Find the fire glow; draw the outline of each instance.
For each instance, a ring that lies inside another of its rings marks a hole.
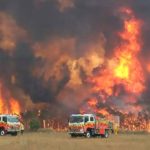
[[[93,90],[101,95],[101,99],[102,97],[105,102],[109,96],[119,96],[120,92],[120,88],[117,88],[114,92],[114,87],[117,85],[122,85],[124,89],[127,94],[131,94],[135,96],[136,97],[138,96],[144,91],[145,87],[144,85],[145,81],[143,73],[142,67],[138,59],[138,55],[141,49],[140,39],[141,21],[135,18],[135,17],[132,11],[128,9],[122,9],[122,12],[126,14],[127,16],[124,21],[123,19],[124,24],[123,31],[119,33],[119,35],[122,41],[120,45],[114,50],[114,57],[108,62],[108,66],[103,70],[99,72],[99,74],[90,78],[89,80],[93,85]],[[134,102],[136,101],[134,97],[132,98]]]
[[[2,90],[0,86],[0,114],[15,114],[19,115],[21,111],[20,105],[18,101],[13,98],[11,98],[6,102],[7,101],[3,98],[2,94]]]
[[[142,93],[145,89],[145,82],[144,75],[141,64],[138,58],[139,52],[140,54],[142,44],[140,40],[142,23],[140,20],[136,19],[132,10],[130,9],[124,8],[120,10],[123,15],[123,27],[122,31],[118,33],[119,37],[120,37],[121,41],[118,45],[114,50],[114,55],[112,59],[108,61],[108,64],[94,76],[90,77],[88,81],[93,84],[93,92],[98,94],[98,98],[90,98],[87,102],[87,108],[81,108],[81,112],[91,111],[95,113],[109,118],[111,116],[111,112],[117,112],[123,116],[122,122],[121,124],[121,128],[129,130],[149,130],[149,121],[148,117],[143,116],[139,116],[137,113],[141,112],[143,110],[142,106],[138,105],[137,106],[138,98]],[[115,97],[113,98],[122,97],[118,99],[123,102],[125,110],[123,110],[115,105],[113,106],[105,107],[105,102],[107,106],[107,102],[111,97]],[[126,115],[129,111],[133,114]],[[122,96],[122,93],[127,96]],[[130,106],[128,110],[129,104]]]
[[[18,22],[17,17],[15,17],[9,13],[5,12],[0,13],[1,22],[0,31],[2,35],[0,42],[1,53],[7,63],[3,66],[3,58],[1,62],[1,72],[3,72],[0,80],[4,82],[4,88],[0,89],[0,113],[8,114],[9,113],[18,114],[25,109],[30,112],[41,106],[44,114],[47,105],[52,106],[46,111],[49,112],[49,120],[46,120],[47,127],[60,128],[63,124],[63,118],[68,115],[70,111],[76,110],[80,110],[81,113],[96,113],[102,116],[108,117],[112,114],[124,116],[121,126],[124,128],[134,130],[139,128],[136,125],[138,121],[139,117],[131,117],[126,114],[130,111],[137,114],[143,110],[144,112],[143,105],[139,103],[142,94],[146,88],[145,83],[147,82],[145,76],[143,67],[138,57],[142,49],[142,45],[145,41],[142,42],[141,37],[142,21],[136,18],[136,16],[132,10],[128,8],[121,8],[118,12],[119,16],[113,16],[113,12],[109,11],[114,18],[118,18],[117,26],[114,24],[108,24],[113,20],[108,17],[106,12],[106,19],[104,20],[100,17],[101,20],[97,21],[95,15],[96,20],[91,21],[92,25],[87,21],[92,17],[87,17],[83,15],[84,19],[82,19],[80,27],[72,26],[74,24],[68,24],[69,18],[74,19],[79,17],[72,17],[71,11],[65,11],[69,9],[75,8],[73,12],[77,10],[75,5],[72,1],[71,3],[63,3],[59,4],[59,10],[64,16],[70,13],[68,19],[62,19],[61,20],[64,26],[58,24],[54,30],[55,31],[59,31],[60,35],[54,33],[49,35],[52,25],[48,26],[47,28],[49,32],[43,33],[43,30],[39,30],[38,27],[37,22],[42,20],[43,24],[41,24],[40,29],[44,29],[49,23],[44,13],[45,18],[34,15],[39,15],[39,10],[31,16],[30,20],[33,20],[33,24],[28,28],[23,18],[23,23]],[[107,43],[109,48],[109,38],[107,39],[108,34],[111,38],[111,34],[115,32],[119,40],[110,41],[115,45],[116,44],[115,48],[111,48],[112,58],[105,58],[105,47]],[[140,119],[141,125],[144,124],[140,129],[144,129],[147,127],[148,121],[145,121],[145,117]],[[11,84],[6,78],[10,79],[9,75],[4,76],[5,72],[11,74]],[[146,67],[146,69],[150,74],[150,61]],[[118,33],[116,27],[120,25],[122,28]],[[16,95],[20,99],[15,99],[12,95]],[[56,23],[58,23],[57,19],[62,17],[55,17]],[[43,107],[39,102],[45,103]],[[68,36],[62,36],[67,34],[71,31]],[[64,106],[66,107],[66,112],[64,112]],[[50,118],[51,114],[55,119]],[[146,97],[142,99],[146,102]],[[56,107],[50,105],[54,103]],[[59,104],[63,104],[61,109]],[[32,38],[38,36],[41,38]],[[8,92],[13,94],[4,94]],[[75,35],[71,33],[75,31]],[[5,90],[5,86],[9,88]],[[65,115],[62,117],[63,111]],[[84,13],[87,14],[93,15],[90,13]],[[42,14],[45,10],[43,8]],[[60,33],[62,29],[63,34]],[[83,104],[85,107],[81,108]],[[56,119],[58,115],[60,118]],[[88,83],[84,80],[87,79]],[[112,11],[119,9],[114,9]],[[106,24],[106,29],[104,28]],[[63,23],[66,20],[68,21]]]

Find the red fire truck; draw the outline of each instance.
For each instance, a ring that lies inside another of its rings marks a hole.
[[[14,136],[16,136],[19,131],[20,133],[20,122],[17,115],[9,115],[1,114],[0,117],[0,136],[4,136],[6,134],[10,134]]]
[[[109,133],[112,132],[113,128],[113,126],[111,122],[103,118],[101,118],[93,114],[73,114],[70,116],[69,123],[69,134],[70,134],[72,138],[73,137],[81,135],[85,135],[88,139],[89,138],[93,136],[99,136],[107,138],[109,137]]]

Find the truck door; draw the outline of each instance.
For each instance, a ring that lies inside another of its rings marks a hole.
[[[95,120],[93,116],[85,116],[85,122],[86,128],[93,128],[91,129],[95,128]]]

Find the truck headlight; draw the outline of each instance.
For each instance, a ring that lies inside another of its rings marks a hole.
[[[81,127],[80,132],[84,132],[83,127],[82,129]]]

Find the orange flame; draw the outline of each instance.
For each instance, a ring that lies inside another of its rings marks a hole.
[[[99,114],[103,114],[101,115],[106,116],[110,115],[108,111],[104,108],[102,109],[97,110],[98,115]]]
[[[111,59],[108,64],[107,68],[103,70],[104,71],[97,76],[91,77],[90,82],[94,83],[94,91],[99,92],[101,93],[102,91],[106,93],[107,96],[110,96],[114,94],[113,87],[120,84],[124,86],[126,92],[132,93],[138,95],[145,89],[144,83],[145,81],[143,73],[142,67],[137,57],[141,47],[140,40],[139,42],[140,37],[141,21],[136,19],[131,9],[124,9],[127,10],[122,12],[126,12],[126,15],[130,15],[124,20],[124,26],[123,31],[119,33],[119,35],[122,40],[122,41],[121,45],[116,48],[115,51],[114,58]]]
[[[132,11],[130,9],[130,19],[124,21],[124,31],[119,34],[122,39],[123,40],[127,41],[124,43],[119,47],[115,50],[115,55],[118,60],[118,66],[117,64],[114,70],[114,77],[116,77],[120,80],[119,82],[125,85],[126,90],[132,93],[139,94],[144,90],[144,81],[143,71],[140,63],[138,59],[137,60],[138,53],[141,49],[141,45],[139,39],[140,39],[140,35],[141,21],[137,20],[134,16]],[[123,79],[123,81],[121,80],[119,79]]]
[[[99,102],[95,99],[90,99],[89,101],[88,99],[88,103],[87,101],[88,105],[90,105],[91,107],[96,106],[96,104]]]
[[[19,105],[18,101],[14,100],[16,99],[11,98],[10,101],[10,107],[11,113],[16,114],[18,114],[19,115],[21,111],[20,109],[20,105]]]
[[[150,74],[150,63],[148,63],[147,66],[147,70]]]
[[[4,112],[3,111],[3,107],[4,107],[3,101],[0,95],[0,113]]]
[[[143,109],[142,108],[141,106],[135,105],[137,101],[137,97],[144,91],[145,87],[145,82],[143,70],[139,60],[138,59],[138,55],[141,49],[141,43],[140,39],[141,33],[140,35],[141,29],[141,21],[135,18],[133,11],[131,9],[123,8],[120,12],[124,13],[123,18],[123,29],[122,31],[118,33],[122,41],[120,45],[114,49],[114,57],[110,60],[108,62],[107,66],[101,70],[98,74],[93,76],[89,78],[89,82],[93,84],[93,89],[94,93],[99,93],[100,99],[98,100],[95,98],[91,99],[87,102],[88,106],[86,110],[82,109],[81,108],[82,112],[88,110],[98,114],[103,114],[101,115],[107,116],[111,115],[107,109],[105,108],[97,108],[97,104],[101,104],[99,102],[103,103],[104,104],[110,96],[115,96],[117,97],[122,92],[120,86],[123,87],[123,92],[127,93],[129,98],[123,97],[123,100],[124,104],[129,104],[123,109],[119,110],[119,106],[113,107],[115,106],[111,106],[111,108],[116,109],[120,112],[125,113],[129,110],[132,110],[132,112],[139,112]]]
[[[7,113],[8,112],[5,106],[4,101],[2,96],[1,85],[0,83],[0,113]]]
[[[19,115],[21,111],[21,108],[19,102],[13,98],[8,99],[10,100],[5,100],[2,95],[2,86],[0,83],[0,114],[9,114],[7,113],[11,114],[15,114]]]

